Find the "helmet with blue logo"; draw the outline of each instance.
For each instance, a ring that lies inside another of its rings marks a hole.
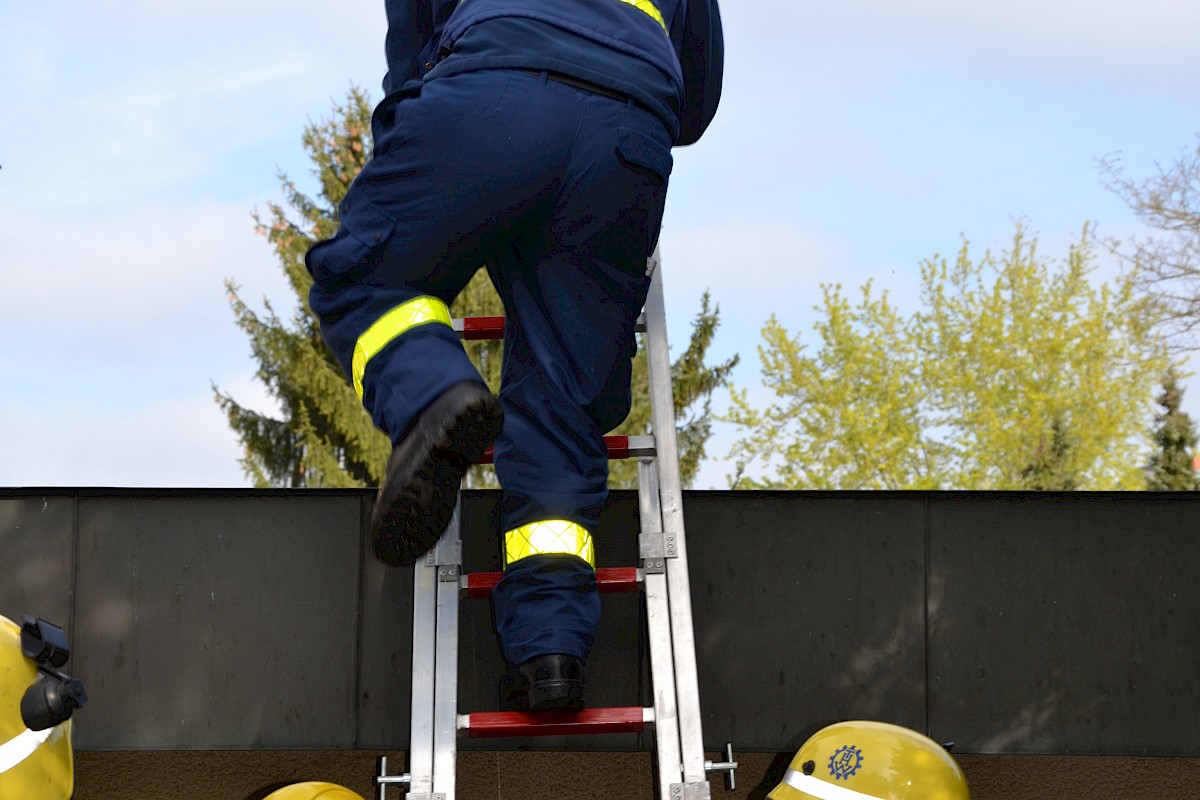
[[[26,617],[21,626],[0,615],[0,798],[19,798],[31,800],[67,800],[73,793],[73,764],[70,715],[87,700],[80,682],[59,671],[70,655],[63,629],[44,620]]]
[[[946,749],[930,739],[909,729],[885,723],[866,721],[850,721],[827,726],[810,737],[795,755],[782,781],[768,795],[769,800],[969,800],[970,795],[962,771]]]

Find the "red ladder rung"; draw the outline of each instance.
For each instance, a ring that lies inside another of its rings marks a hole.
[[[478,317],[457,318],[451,321],[453,327],[463,340],[495,340],[502,339],[504,334],[505,316],[486,316]],[[639,317],[635,327],[638,332],[645,332],[645,327],[644,317]]]
[[[513,712],[480,712],[459,716],[459,727],[466,729],[470,738],[520,737],[639,732],[644,730],[648,717],[652,717],[648,710],[641,707],[588,708],[578,712],[543,712],[535,713]]]
[[[647,444],[653,441],[651,436],[610,435],[603,437],[609,460],[617,460],[650,456],[654,454],[653,444]],[[489,446],[478,463],[483,464],[489,464],[493,462],[493,448]]]
[[[487,317],[476,317],[457,319],[453,320],[453,327],[459,333],[461,338],[465,340],[494,340],[503,338],[505,317],[501,316],[491,316]]]
[[[597,568],[596,579],[599,593],[624,593],[639,591],[640,580],[637,567],[618,567],[616,568]],[[463,588],[467,597],[479,599],[489,598],[494,588],[504,575],[500,572],[484,572],[465,575]]]

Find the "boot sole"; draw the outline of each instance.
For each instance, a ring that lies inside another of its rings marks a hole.
[[[394,449],[389,461],[386,478],[378,493],[372,517],[373,548],[377,557],[389,566],[414,565],[437,541],[449,523],[454,511],[462,478],[469,466],[479,461],[501,430],[503,419],[499,403],[484,386],[461,384],[444,392],[419,417],[413,429]]]

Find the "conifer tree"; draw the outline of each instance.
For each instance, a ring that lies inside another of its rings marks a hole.
[[[1199,438],[1195,424],[1188,414],[1180,409],[1184,390],[1179,384],[1175,369],[1168,371],[1163,381],[1163,390],[1156,400],[1163,409],[1155,418],[1156,426],[1152,435],[1157,449],[1151,456],[1148,470],[1147,489],[1161,491],[1184,490],[1200,490],[1200,480],[1194,468],[1194,461]]]
[[[342,487],[379,485],[390,449],[386,436],[376,429],[319,333],[319,324],[306,303],[311,282],[303,258],[312,245],[337,231],[337,207],[370,154],[371,102],[364,91],[352,87],[344,103],[334,105],[332,117],[307,126],[302,140],[319,186],[316,198],[306,195],[284,174],[279,174],[286,202],[269,204],[265,215],[255,212],[256,231],[268,238],[298,303],[285,319],[264,299],[262,311],[256,311],[243,300],[234,281],[226,282],[236,322],[247,334],[259,366],[255,374],[278,404],[278,417],[245,407],[214,385],[215,398],[242,442],[244,453],[241,463],[248,477],[259,487]],[[710,397],[723,384],[737,361],[737,356],[711,368],[703,360],[719,324],[719,311],[705,294],[687,349],[672,366],[682,474],[685,486],[694,478],[711,432]],[[504,311],[484,269],[479,270],[451,307],[452,316],[500,316]],[[644,352],[639,352],[634,363],[633,409],[619,431],[632,434],[648,432],[650,415]],[[499,390],[502,354],[499,341],[472,341],[464,345],[492,391]],[[633,486],[635,465],[614,461],[610,486]],[[468,474],[468,485],[480,487],[496,485],[490,466],[476,466]]]

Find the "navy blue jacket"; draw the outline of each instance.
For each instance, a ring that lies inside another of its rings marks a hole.
[[[386,42],[388,69],[383,88],[388,95],[413,89],[425,78],[476,69],[529,68],[561,72],[631,96],[660,114],[681,146],[697,141],[714,116],[720,97],[723,67],[723,37],[717,0],[452,0],[385,0],[389,27]]]

